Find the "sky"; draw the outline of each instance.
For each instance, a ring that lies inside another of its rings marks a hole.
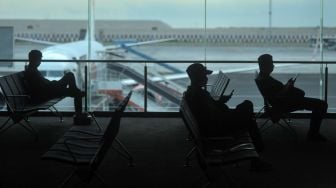
[[[205,25],[209,28],[220,27],[268,27],[269,23],[269,4],[270,0],[95,0],[95,15],[96,19],[119,20],[160,20],[173,27],[180,28],[204,27]],[[0,19],[20,19],[24,18],[31,19],[87,19],[88,0],[0,0]],[[272,0],[272,26],[277,27],[284,27],[319,26],[321,13],[320,0]],[[324,26],[336,26],[336,0],[324,0],[323,22]]]

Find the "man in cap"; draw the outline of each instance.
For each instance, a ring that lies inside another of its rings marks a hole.
[[[32,99],[37,102],[43,102],[51,99],[60,97],[65,96],[69,96],[74,98],[75,113],[76,111],[75,117],[82,115],[82,98],[85,94],[76,86],[75,75],[71,72],[67,72],[60,80],[56,81],[51,81],[47,79],[39,72],[38,68],[41,63],[42,55],[41,51],[37,50],[31,50],[28,55],[29,63],[25,70],[24,76],[30,87],[28,88],[30,91]]]
[[[213,72],[199,63],[194,63],[188,67],[186,71],[189,77],[191,82],[185,93],[185,98],[189,106],[199,125],[200,134],[206,137],[230,136],[234,136],[244,132],[249,132],[253,142],[258,152],[264,151],[264,145],[255,120],[253,112],[253,102],[246,100],[240,104],[235,109],[231,109],[225,104],[232,96],[232,94],[228,95],[224,95],[218,100],[213,99],[210,94],[206,89],[206,85],[208,80],[207,76]],[[251,160],[251,169],[258,171],[271,170],[271,165],[258,159],[258,160]]]
[[[274,69],[273,59],[270,54],[264,54],[258,57],[258,62],[260,71],[257,78],[261,84],[261,89],[269,99],[270,104],[275,108],[281,112],[292,112],[298,110],[308,110],[312,111],[310,122],[310,128],[307,135],[307,140],[317,142],[324,142],[328,140],[319,132],[323,117],[325,116],[327,111],[328,105],[325,101],[319,99],[306,97],[304,91],[294,86],[295,78],[290,78],[286,84],[283,83],[273,78],[271,75]]]

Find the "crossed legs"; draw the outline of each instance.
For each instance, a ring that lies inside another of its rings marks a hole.
[[[82,111],[82,98],[84,95],[84,93],[77,87],[75,77],[73,73],[72,72],[68,72],[59,80],[51,83],[51,87],[54,93],[54,95],[61,96],[69,96],[74,98],[74,102],[75,110],[76,113],[81,113]]]

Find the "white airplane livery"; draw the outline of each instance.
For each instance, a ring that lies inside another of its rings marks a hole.
[[[106,46],[102,45],[100,42],[96,41],[94,31],[95,31],[94,22],[94,0],[88,0],[92,6],[89,12],[89,24],[84,40],[77,41],[68,43],[58,43],[19,37],[16,37],[15,40],[30,42],[40,44],[49,46],[41,50],[43,56],[43,60],[76,60],[97,59],[107,59],[108,56],[116,56],[121,58],[125,57],[115,52],[119,49],[125,50],[125,47],[129,47],[149,44],[158,43],[175,40],[176,39],[164,39],[136,42],[138,41],[128,41],[124,43],[113,44]],[[55,76],[55,71],[59,70],[62,68],[64,68],[62,72],[70,70],[74,72],[78,70],[77,63],[61,62],[53,63],[43,62],[39,68],[39,70],[47,71],[46,76],[50,78],[49,74],[54,74]],[[88,48],[89,44],[91,48],[89,56],[88,54],[89,52]],[[57,77],[53,77],[53,79],[59,79]],[[53,73],[48,73],[48,71],[53,72]]]
[[[91,5],[89,11],[89,23],[87,31],[84,40],[66,43],[58,43],[19,37],[16,37],[15,40],[19,40],[29,42],[40,44],[48,45],[49,46],[41,50],[43,55],[43,60],[63,60],[75,60],[96,59],[105,59],[107,55],[111,55],[119,57],[124,58],[123,56],[116,53],[115,51],[118,49],[124,49],[128,47],[150,44],[176,40],[172,38],[168,39],[162,39],[147,41],[140,41],[142,42],[132,41],[118,42],[118,44],[114,44],[106,46],[103,45],[95,39],[94,8],[94,0],[88,0]],[[88,50],[90,44],[90,53],[88,56],[89,50]]]
[[[100,42],[96,41],[94,33],[94,21],[93,16],[90,16],[91,21],[89,21],[90,25],[89,26],[84,39],[78,41],[66,43],[57,43],[49,41],[45,41],[26,38],[18,37],[14,38],[16,40],[40,44],[49,46],[41,50],[43,56],[42,60],[76,60],[99,59],[109,59],[106,57],[116,56],[120,58],[124,58],[125,57],[115,52],[119,49],[123,50],[123,51],[129,47],[158,43],[175,40],[176,39],[164,39],[136,42],[138,41],[127,41],[119,42],[115,44],[104,46]],[[40,72],[47,78],[50,80],[59,80],[64,74],[64,72],[70,71],[74,73],[77,77],[83,78],[82,72],[79,68],[79,64],[75,62],[61,62],[43,62],[39,67]],[[66,104],[73,104],[70,102],[65,102],[61,105],[69,106]],[[90,53],[88,49],[89,45],[91,48]],[[80,78],[75,81],[79,82]]]

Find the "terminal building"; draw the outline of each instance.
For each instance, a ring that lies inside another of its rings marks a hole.
[[[106,43],[110,43],[117,39],[143,41],[157,39],[175,38],[177,42],[198,43],[204,43],[205,35],[203,28],[174,28],[161,21],[153,20],[96,20],[95,24],[96,34],[96,39],[101,42]],[[206,34],[208,43],[217,43],[223,45],[242,44],[251,45],[262,44],[266,42],[270,42],[274,45],[311,45],[319,36],[319,26],[315,27],[275,27],[271,28],[263,27],[239,27],[217,28],[207,28]],[[14,28],[14,36],[42,40],[57,42],[69,42],[79,40],[83,35],[83,31],[85,31],[88,23],[84,20],[8,20],[0,19],[0,26],[9,26]],[[336,28],[332,27],[324,29],[324,37],[329,38],[336,37]]]

